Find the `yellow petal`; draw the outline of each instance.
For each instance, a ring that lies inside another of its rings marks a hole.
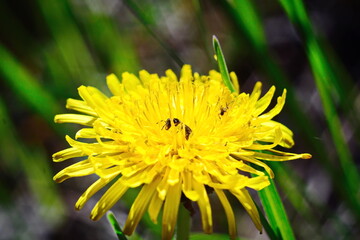
[[[120,178],[109,188],[97,203],[94,207],[91,213],[90,218],[95,221],[99,220],[115,203],[119,200],[128,189],[128,187],[123,184],[121,178]]]
[[[100,91],[97,88],[91,87],[80,86],[78,89],[79,94],[81,97],[87,104],[90,107],[100,116],[110,122],[114,117],[112,109],[108,108],[111,106],[108,103],[108,97],[107,97]]]
[[[101,178],[99,179],[95,182],[89,187],[87,189],[80,197],[77,202],[76,201],[75,207],[77,210],[81,210],[87,201],[97,192],[101,189],[112,180],[115,176],[112,178],[106,178],[108,179]]]
[[[282,132],[282,139],[279,145],[286,148],[289,148],[293,147],[294,143],[293,136],[293,132],[288,128],[284,125],[278,122],[274,121],[266,121],[268,122],[264,122],[260,125],[265,126],[271,128],[281,127],[280,128]],[[264,141],[268,141],[272,139],[273,137],[274,136],[270,136],[263,139],[261,140]]]
[[[274,94],[275,90],[275,86],[272,86],[269,90],[262,98],[258,100],[255,106],[255,111],[252,113],[256,116],[257,116],[262,113],[262,112],[266,110],[266,109],[269,105],[270,104]]]
[[[275,130],[275,135],[272,144],[254,144],[248,147],[247,148],[247,149],[256,150],[264,150],[273,148],[279,144],[281,142],[282,138],[282,132],[278,126]]]
[[[266,187],[270,185],[270,180],[269,182],[268,176],[255,176],[257,177],[252,177],[248,179],[245,185],[247,186],[245,187],[251,188],[258,191],[261,190]]]
[[[263,167],[270,176],[272,178],[274,178],[274,174],[270,167],[264,163],[260,161],[255,159],[255,158],[243,156],[239,156],[233,155],[236,156],[238,158],[246,161],[257,165]]]
[[[151,167],[149,167],[137,172],[135,172],[132,176],[124,178],[124,184],[125,184],[130,187],[133,188],[137,187],[145,183],[150,183],[157,174],[158,173],[154,171],[150,172]],[[151,177],[150,178],[150,179],[147,178]]]
[[[237,76],[234,72],[230,72],[230,78],[237,93],[238,93],[240,92],[240,88]]]
[[[262,231],[262,225],[260,219],[259,214],[255,205],[251,197],[246,189],[241,189],[237,190],[230,190],[233,195],[239,200],[244,207],[246,211],[247,211],[256,227],[261,233]]]
[[[256,83],[251,94],[250,95],[249,101],[251,102],[255,102],[255,104],[258,100],[261,94],[262,83],[260,82],[256,82]]]
[[[118,78],[117,78],[115,74],[111,74],[106,77],[108,87],[112,94],[116,96],[121,96],[121,95],[123,92],[123,86],[120,82]]]
[[[78,100],[69,98],[68,100],[67,98],[66,108],[74,110],[79,112],[84,113],[88,115],[97,116],[97,114],[92,108],[87,105],[85,101]]]
[[[168,69],[168,71],[167,69],[165,73],[166,75],[171,81],[176,82],[178,81],[178,79],[176,75],[172,70]]]
[[[254,155],[254,157],[261,160],[274,161],[286,161],[298,159],[308,159],[312,157],[311,155],[307,153],[297,154],[290,154],[286,153],[286,154],[281,156],[277,155],[264,153],[256,152]],[[271,150],[267,150],[278,154],[283,153],[283,152]]]
[[[167,181],[170,170],[168,167],[164,172],[164,176],[162,178],[161,182],[157,185],[157,189],[158,195],[160,199],[165,200],[166,195],[168,191],[169,185]]]
[[[55,123],[72,123],[79,124],[87,126],[92,126],[92,125],[96,119],[95,117],[85,115],[77,114],[57,114],[54,119]]]
[[[186,197],[192,201],[197,201],[199,198],[199,194],[195,191],[193,190],[192,181],[193,181],[192,178],[191,173],[187,171],[184,171],[180,174],[182,174],[182,177],[181,177],[183,181],[182,184],[182,190]]]
[[[75,177],[79,177],[89,175],[95,173],[93,165],[87,160],[85,160],[74,164],[70,166],[65,168],[58,173],[53,177],[53,180],[59,183],[64,181],[70,178]]]
[[[167,183],[171,186],[172,186],[178,183],[179,182],[179,178],[180,174],[178,170],[174,169],[171,168],[169,174],[167,181]]]
[[[160,177],[157,177],[154,181],[149,184],[144,185],[133,203],[124,226],[123,231],[126,235],[131,235],[135,229],[143,215],[149,204],[152,197],[155,192],[156,188],[160,181]]]
[[[56,162],[61,162],[68,159],[78,157],[85,156],[85,155],[80,149],[71,147],[58,152],[52,155],[53,161]]]
[[[185,81],[186,79],[189,80],[193,79],[192,70],[190,65],[185,64],[182,68],[181,70],[181,74],[180,81]]]
[[[80,129],[77,133],[76,132],[75,139],[82,138],[96,138],[97,136],[96,131],[92,128],[84,128]]]
[[[175,225],[177,218],[179,208],[179,204],[181,196],[181,185],[178,181],[178,183],[171,187],[168,192],[165,202],[164,207],[162,222],[162,239],[166,240],[172,238],[174,231]]]
[[[126,72],[122,74],[122,83],[124,86],[127,92],[135,92],[141,84],[140,80],[133,74],[131,74],[127,72]]]
[[[279,114],[283,107],[285,103],[286,95],[286,89],[284,89],[282,96],[278,97],[277,99],[277,103],[273,109],[272,109],[268,112],[259,116],[256,120],[253,121],[254,123],[255,124],[271,120],[272,118],[278,114]]]
[[[214,188],[215,192],[219,198],[220,201],[224,208],[226,215],[228,223],[229,234],[231,239],[235,239],[236,237],[236,229],[235,218],[234,213],[230,204],[226,196],[222,190]]]
[[[236,167],[240,170],[243,171],[250,173],[252,173],[258,175],[264,175],[264,173],[258,170],[257,170],[249,165],[245,164],[242,160],[241,162],[239,161],[239,162]],[[241,156],[237,156],[232,154],[229,156],[232,157],[237,160],[240,160],[241,160]]]
[[[158,215],[160,211],[163,204],[163,200],[159,198],[157,194],[154,194],[150,203],[148,210],[149,215],[151,220],[156,224],[157,224],[157,221]]]
[[[195,180],[193,180],[193,184],[195,191],[199,194],[199,198],[197,202],[198,203],[201,215],[203,230],[206,233],[212,233],[212,224],[213,226],[212,219],[212,214],[211,207],[207,193],[203,184],[200,183]]]

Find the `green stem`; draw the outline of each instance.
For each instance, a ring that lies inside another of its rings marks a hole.
[[[190,214],[188,210],[181,204],[179,208],[178,218],[177,223],[177,230],[176,239],[179,240],[187,240],[189,239],[190,231]]]
[[[113,229],[119,240],[127,240],[127,239],[123,232],[114,215],[110,210],[107,214],[107,218]]]

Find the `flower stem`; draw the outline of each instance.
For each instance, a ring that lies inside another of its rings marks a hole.
[[[110,210],[109,212],[108,210],[107,215],[108,220],[112,227],[119,240],[127,240],[127,239],[123,232],[114,215]]]
[[[177,230],[176,239],[179,240],[187,240],[189,239],[190,231],[190,214],[188,210],[181,204],[179,208],[179,211],[177,223]]]

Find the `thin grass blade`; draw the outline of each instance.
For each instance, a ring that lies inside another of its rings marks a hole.
[[[286,0],[280,0],[281,5],[282,5],[291,21],[298,27],[303,36],[305,42],[306,50],[310,65],[312,69],[316,85],[320,95],[323,106],[324,112],[331,135],[337,152],[342,170],[340,179],[344,179],[345,195],[356,214],[360,219],[360,189],[360,176],[344,137],[340,120],[335,107],[336,105],[333,100],[332,95],[333,91],[338,91],[342,96],[341,85],[335,76],[316,36],[303,3],[301,0],[292,1]],[[338,176],[332,180],[335,181],[340,181]]]
[[[278,236],[279,235],[275,233],[273,229],[270,225],[268,221],[264,215],[261,208],[254,202],[256,206],[259,213],[260,219],[261,222],[268,236],[271,240],[274,240],[279,239]]]
[[[296,238],[295,237],[284,207],[283,205],[275,184],[273,180],[269,176],[270,184],[271,185],[258,192],[264,209],[268,218],[272,231],[276,234],[276,238],[271,238],[274,239],[292,240]]]
[[[216,36],[214,34],[213,39],[213,46],[218,64],[221,75],[225,85],[228,87],[231,92],[235,92],[236,91],[231,81],[223,52],[222,51],[220,44]]]
[[[110,210],[107,214],[107,218],[114,231],[117,236],[119,240],[127,240],[127,239],[123,232],[114,215]]]

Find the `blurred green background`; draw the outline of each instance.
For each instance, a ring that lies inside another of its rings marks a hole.
[[[356,0],[303,1],[297,0],[259,1],[243,0],[223,1],[213,0],[135,1],[109,0],[15,1],[5,0],[0,2],[0,195],[0,239],[117,239],[105,218],[93,223],[88,216],[100,194],[93,197],[82,211],[76,212],[73,207],[78,197],[93,182],[94,178],[72,179],[57,185],[52,180],[53,175],[70,163],[52,163],[52,153],[68,147],[64,139],[65,133],[73,137],[79,126],[53,124],[54,114],[65,113],[65,102],[68,97],[77,98],[77,86],[92,85],[108,93],[105,81],[106,74],[116,73],[119,77],[124,70],[135,73],[142,69],[162,75],[166,69],[172,68],[178,73],[183,63],[191,64],[194,71],[205,74],[211,69],[218,69],[213,57],[212,34],[219,38],[230,70],[237,73],[242,91],[249,92],[256,81],[263,81],[265,91],[275,83],[278,96],[284,87],[288,89],[287,104],[277,120],[289,126],[294,132],[296,145],[291,152],[311,152],[313,159],[271,164],[276,174],[275,180],[297,239],[356,239],[360,234],[359,150],[360,124],[360,96],[358,92],[360,75],[360,2]],[[235,199],[229,198],[237,214],[238,236],[242,239],[268,239],[266,233],[260,235],[252,224],[249,217]],[[214,215],[214,230],[219,238],[226,239],[227,227],[224,211],[215,196],[211,196]],[[158,239],[160,230],[146,218],[137,229],[137,234],[147,239]],[[113,209],[120,224],[124,223],[133,195],[130,191]],[[201,222],[198,214],[193,218],[192,232],[201,232]]]

